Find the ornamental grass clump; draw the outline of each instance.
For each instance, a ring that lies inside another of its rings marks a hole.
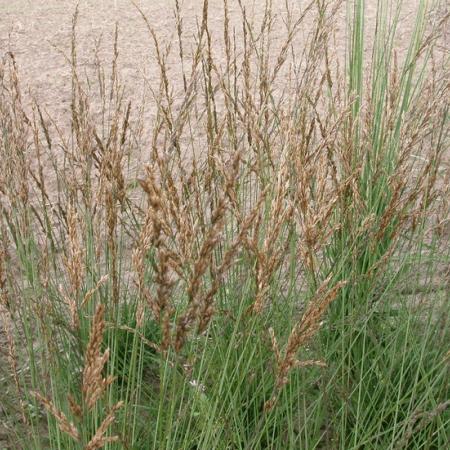
[[[70,108],[66,124],[51,116],[23,88],[14,54],[1,55],[0,70],[0,360],[1,419],[13,448],[54,449],[344,449],[445,448],[449,421],[448,408],[448,187],[449,97],[448,55],[441,50],[448,18],[441,5],[419,0],[407,50],[395,47],[402,11],[400,3],[378,2],[373,36],[366,27],[366,2],[316,1],[294,6],[287,2],[281,14],[272,1],[263,2],[259,21],[246,2],[225,0],[220,4],[221,26],[211,25],[217,2],[204,1],[192,38],[183,2],[175,1],[172,41],[163,40],[139,3],[132,10],[147,29],[158,77],[150,81],[141,105],[129,100],[126,80],[121,80],[120,23],[114,30],[109,63],[102,59],[99,42],[88,68],[78,60],[78,15],[82,5],[75,10],[67,59],[71,72]],[[346,54],[339,56],[334,44],[346,11]]]

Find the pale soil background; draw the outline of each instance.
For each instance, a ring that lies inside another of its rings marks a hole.
[[[79,12],[76,33],[78,66],[79,74],[88,76],[95,83],[95,47],[108,75],[113,53],[114,30],[117,22],[119,32],[118,49],[119,55],[118,64],[120,81],[126,87],[125,99],[132,102],[133,111],[145,104],[141,113],[146,143],[153,125],[156,112],[155,101],[151,94],[151,88],[157,91],[159,82],[159,69],[155,59],[155,49],[146,24],[131,0],[0,0],[0,59],[10,51],[18,63],[20,81],[24,97],[29,105],[33,98],[66,135],[70,128],[71,68],[67,59],[70,55],[73,14],[78,2]],[[168,75],[175,98],[182,98],[183,90],[175,16],[175,0],[136,0],[161,42],[161,47],[170,42],[173,47],[167,60]],[[195,44],[195,36],[201,19],[203,0],[179,0],[183,22],[183,42],[187,72],[190,66],[189,57]],[[336,19],[336,28],[330,47],[330,58],[332,65],[339,61],[343,67],[347,40],[346,19],[347,9],[353,5],[353,0],[342,0]],[[222,42],[224,23],[223,0],[209,0],[209,28],[212,34],[215,63],[225,62]],[[416,8],[420,0],[403,0],[395,44],[401,57],[407,47],[414,25]],[[286,37],[286,27],[284,23],[286,0],[272,0],[273,13],[276,17],[270,46],[274,64]],[[235,31],[238,50],[242,48],[242,13],[238,0],[228,0],[231,27]],[[366,0],[366,51],[370,60],[371,37],[375,29],[377,0]],[[313,28],[315,12],[305,17],[293,46],[298,57],[305,48],[305,44]],[[265,0],[242,0],[249,21],[257,26],[261,24],[264,14]],[[304,0],[287,0],[296,19],[310,1]],[[443,15],[450,7],[450,0],[440,0],[440,7],[428,20],[433,21]],[[91,104],[96,104],[97,90],[93,89]],[[386,4],[393,9],[396,1],[386,0]],[[282,75],[277,82],[279,87],[284,81]],[[140,160],[142,155],[133,155]],[[136,160],[136,166],[142,165]]]
[[[155,58],[155,49],[146,24],[131,0],[0,0],[0,59],[10,51],[18,63],[20,81],[25,100],[30,106],[33,98],[66,135],[70,136],[71,70],[69,61],[71,48],[72,18],[78,2],[79,14],[76,31],[78,70],[80,76],[86,75],[93,82],[91,105],[97,104],[95,48],[109,76],[112,59],[115,25],[118,24],[118,70],[121,83],[126,88],[124,100],[132,102],[132,118],[136,116],[136,110],[144,105],[139,115],[143,118],[144,144],[141,154],[145,152],[157,109],[150,89],[158,90],[160,74]],[[175,99],[184,97],[175,18],[175,0],[135,0],[156,32],[162,48],[169,42],[172,47],[167,62],[168,76]],[[190,60],[202,12],[203,0],[179,0],[183,24],[183,40],[186,70],[189,74]],[[284,22],[286,1],[296,19],[305,8],[310,0],[272,0],[273,12],[276,18],[272,33],[270,54],[274,65],[287,34]],[[346,14],[353,4],[353,0],[342,0],[336,18],[336,29],[332,36],[329,49],[331,64],[339,63],[343,74],[347,36]],[[224,13],[223,0],[209,0],[209,28],[212,35],[215,64],[225,63],[223,43]],[[419,0],[403,0],[395,43],[400,59],[405,54],[414,25]],[[377,0],[366,0],[365,36],[367,60],[370,61],[371,39],[375,30]],[[235,32],[238,51],[242,49],[242,13],[238,0],[228,0],[231,29]],[[294,52],[300,57],[314,25],[315,7],[313,13],[307,15],[293,44]],[[241,0],[248,18],[258,29],[264,16],[265,0]],[[437,0],[439,5],[427,19],[432,24],[450,11],[450,0]],[[439,42],[439,52],[448,54],[450,33],[448,28]],[[139,168],[146,155],[134,155],[134,166]],[[391,10],[397,4],[397,0],[384,0]],[[285,87],[282,73],[275,87]],[[55,133],[54,124],[49,123],[50,132]]]
[[[70,69],[62,53],[70,55],[71,20],[77,1],[73,0],[0,0],[0,57],[9,51],[14,54],[19,66],[22,84],[54,118],[62,119],[70,106]],[[154,59],[154,49],[146,25],[130,0],[79,0],[79,20],[77,30],[78,53],[80,66],[88,71],[93,64],[95,43],[101,36],[100,55],[107,61],[111,57],[115,22],[119,27],[119,49],[120,75],[128,88],[128,95],[141,101],[143,84],[157,82],[158,69]],[[179,73],[174,12],[175,0],[136,0],[163,42],[172,41],[174,49],[168,63],[174,80]],[[201,15],[203,0],[180,0],[183,19],[185,45],[192,44],[197,24],[196,18]],[[405,0],[403,4],[397,44],[400,49],[405,48],[414,23],[415,11],[419,0]],[[221,41],[223,30],[223,0],[209,0],[209,23],[215,39]],[[345,24],[346,2],[344,1],[339,13],[334,43],[336,54],[340,59],[344,56],[346,35]],[[264,12],[264,0],[242,0],[249,18],[257,24],[261,22]],[[241,11],[237,0],[229,0],[230,17],[238,35],[242,34]],[[370,36],[374,31],[377,0],[367,0],[366,37]],[[273,55],[281,46],[286,33],[282,21],[278,20],[273,39]],[[310,15],[305,21],[296,43],[300,52],[302,44],[311,30],[312,20]],[[281,19],[285,6],[285,0],[273,0],[273,11]],[[294,14],[306,6],[306,0],[289,0]]]

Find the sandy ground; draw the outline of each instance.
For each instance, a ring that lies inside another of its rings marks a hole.
[[[95,81],[95,49],[108,71],[112,57],[115,25],[118,25],[119,77],[126,88],[125,99],[131,100],[134,110],[145,103],[143,116],[146,142],[153,125],[156,109],[150,88],[158,91],[159,79],[159,69],[155,60],[155,49],[146,24],[132,0],[0,0],[0,59],[9,52],[13,53],[18,64],[22,90],[28,94],[24,98],[37,100],[42,109],[48,113],[64,132],[70,128],[71,69],[68,61],[71,47],[72,17],[78,2],[79,14],[76,31],[77,53],[79,73],[84,74]],[[172,43],[171,51],[167,60],[168,74],[175,98],[184,98],[175,17],[175,0],[135,0],[136,4],[146,16],[150,25],[155,31],[161,43]],[[275,23],[272,33],[271,52],[274,64],[286,37],[286,27],[284,23],[286,1],[290,7],[295,18],[304,10],[310,0],[272,0]],[[192,53],[203,7],[203,0],[179,0],[183,22],[183,42],[185,54]],[[209,27],[212,35],[215,63],[224,62],[223,38],[224,16],[224,0],[209,0]],[[333,36],[330,52],[332,62],[340,61],[343,67],[347,40],[346,19],[347,10],[352,4],[352,0],[343,0],[336,16],[336,31]],[[403,0],[395,45],[401,55],[405,53],[414,25],[416,8],[421,0]],[[263,20],[265,0],[241,0],[249,21],[257,27]],[[366,53],[370,52],[371,40],[375,27],[377,0],[366,0],[366,23],[365,27]],[[231,27],[236,34],[236,42],[242,42],[242,13],[238,0],[228,0]],[[295,52],[300,55],[313,28],[314,15],[310,14],[304,20],[294,44]],[[450,8],[450,0],[440,0],[442,5],[437,14],[428,20],[434,20]],[[386,4],[393,8],[396,2],[388,0]],[[185,60],[185,65],[190,66],[189,55]],[[98,91],[93,90],[94,101]],[[283,76],[277,82],[284,83]]]
[[[71,19],[77,0],[0,0],[0,57],[9,51],[14,54],[19,65],[22,83],[51,115],[57,118],[67,116],[70,99],[70,69],[63,55],[70,53]],[[101,36],[100,57],[107,59],[111,57],[115,22],[119,27],[119,41],[120,75],[127,84],[131,98],[141,99],[143,83],[158,80],[158,70],[153,58],[154,52],[147,28],[139,13],[130,0],[78,0],[80,11],[77,32],[78,49],[80,66],[88,71],[93,62],[95,43]],[[147,16],[151,25],[164,42],[175,41],[174,0],[136,0],[137,4]],[[203,0],[180,0],[184,23],[184,35],[187,43],[193,43],[193,37],[202,8]],[[404,4],[398,38],[400,48],[405,45],[414,22],[414,12],[419,0],[406,0]],[[209,0],[210,27],[219,41],[223,32],[223,0]],[[345,48],[345,0],[338,16],[338,30],[335,39],[336,53],[343,56]],[[242,0],[248,15],[255,23],[261,22],[264,12],[264,0]],[[242,32],[240,7],[237,0],[229,0],[230,16],[238,34]],[[375,26],[375,13],[377,0],[367,0],[367,33],[369,37]],[[273,42],[274,55],[281,44],[286,32],[280,19],[275,30]],[[179,74],[179,61],[175,50],[168,62],[172,72],[169,76]],[[297,41],[298,46],[311,30],[312,19],[307,18]],[[285,0],[273,0],[273,12],[281,17],[284,10]],[[294,13],[305,7],[307,2],[303,0],[290,0]]]

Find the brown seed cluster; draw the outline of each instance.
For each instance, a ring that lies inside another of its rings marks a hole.
[[[100,400],[105,397],[109,386],[114,382],[114,377],[110,375],[106,377],[103,376],[105,365],[109,358],[109,348],[102,353],[103,335],[105,326],[104,317],[105,308],[103,304],[98,304],[92,322],[89,341],[86,349],[81,389],[82,393],[82,405],[78,404],[74,397],[69,394],[68,399],[70,411],[80,424],[84,418],[88,418],[94,407],[98,405]],[[114,421],[117,412],[125,403],[119,400],[110,410],[94,434],[84,447],[85,450],[91,450],[100,449],[110,442],[115,442],[119,440],[119,436],[106,436],[108,430]],[[35,397],[56,420],[60,430],[79,442],[81,438],[80,431],[74,423],[69,421],[66,415],[55,406],[53,402],[37,392],[32,392]]]
[[[270,410],[275,404],[277,395],[283,387],[288,381],[289,372],[295,367],[322,366],[327,365],[322,361],[313,360],[301,361],[297,359],[298,352],[317,332],[322,325],[323,317],[331,302],[335,300],[340,290],[346,283],[340,282],[331,287],[329,286],[332,278],[331,274],[321,285],[318,289],[313,299],[311,299],[306,308],[300,321],[295,325],[290,334],[283,355],[281,352],[273,329],[269,329],[273,349],[277,365],[276,372],[275,392],[270,400],[266,402],[265,410]]]
[[[52,416],[56,419],[58,426],[62,432],[67,434],[71,437],[76,441],[79,441],[80,437],[79,433],[75,425],[67,419],[66,415],[61,411],[57,409],[51,401],[37,392],[33,392],[34,397],[39,401]]]
[[[86,350],[85,357],[82,386],[82,391],[87,409],[91,410],[97,402],[104,394],[109,385],[114,381],[114,376],[103,377],[104,367],[109,358],[109,348],[102,353],[103,334],[105,325],[104,320],[104,314],[105,308],[103,304],[99,304],[97,308],[93,319],[89,342]]]

